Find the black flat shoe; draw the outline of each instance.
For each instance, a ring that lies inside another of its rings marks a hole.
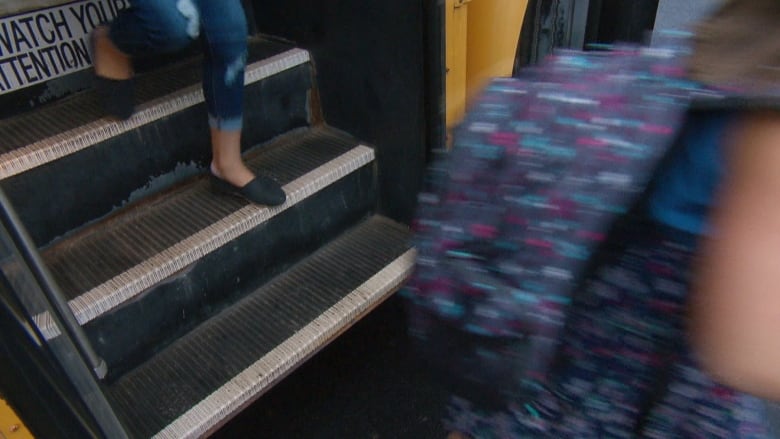
[[[132,79],[119,80],[107,78],[95,75],[94,82],[94,86],[105,114],[120,120],[125,120],[131,117],[134,112],[134,85]]]
[[[97,93],[98,98],[105,114],[120,120],[125,120],[131,117],[134,111],[134,82],[132,78],[126,79],[113,79],[101,76],[94,73],[94,87]],[[90,41],[93,59],[93,72],[96,61],[96,34],[94,31],[90,36]]]
[[[235,186],[211,174],[211,187],[216,192],[241,197],[253,203],[261,205],[272,206],[283,204],[286,200],[286,194],[279,183],[267,176],[259,175],[242,187]]]

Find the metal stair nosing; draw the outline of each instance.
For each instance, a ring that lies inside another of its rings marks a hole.
[[[201,258],[306,199],[358,169],[375,161],[374,149],[361,143],[349,151],[284,185],[289,200],[280,206],[274,207],[247,205],[183,240],[69,301],[70,306],[78,321],[82,325],[134,298],[159,282],[187,267]],[[47,339],[58,336],[59,332],[48,314],[44,313],[35,316],[36,323]]]
[[[36,244],[40,247],[48,245],[133,203],[161,192],[203,172],[211,157],[208,141],[209,137],[205,104],[199,104],[133,130],[100,142],[88,148],[0,181]],[[266,142],[292,130],[311,125],[309,100],[314,83],[312,63],[306,63],[246,86],[245,125],[241,139],[245,147]],[[145,89],[138,93],[140,98],[147,101],[197,81],[197,62],[189,62],[185,67],[170,66],[167,73],[145,78]],[[32,133],[26,142],[45,137],[50,133],[64,130],[70,124],[64,123]],[[253,56],[264,57],[289,48],[263,44],[255,48]],[[99,117],[100,112],[94,109],[78,117],[87,121]],[[80,106],[68,104],[71,111],[53,111],[59,116],[78,111]],[[179,75],[171,78],[170,84],[160,85],[169,75]],[[14,143],[5,146],[24,145],[16,138]]]
[[[363,252],[378,253],[384,252],[393,253],[381,267],[371,268],[371,274],[343,292],[339,299],[319,310],[319,315],[296,329],[280,343],[262,354],[217,387],[206,391],[208,395],[180,413],[172,414],[172,421],[152,436],[158,438],[188,438],[203,437],[212,433],[243,408],[251,403],[378,305],[399,288],[412,272],[416,254],[408,241],[408,230],[399,233],[401,226],[385,218],[373,217],[355,228],[373,227],[380,236],[387,227],[395,230],[387,232],[395,241],[391,250],[379,248],[373,243],[364,244]],[[177,352],[204,349],[201,355],[209,355],[206,345],[198,339],[217,336],[208,333],[223,334],[231,327],[230,321],[242,318],[273,318],[273,316],[253,316],[250,311],[241,312],[244,303],[265,301],[270,304],[275,299],[263,297],[263,292],[276,287],[284,289],[290,287],[311,291],[319,289],[315,275],[310,281],[305,273],[323,262],[315,253],[310,260],[304,260],[259,290],[200,327],[188,336],[176,342],[169,352],[163,351],[161,356],[141,366],[143,370],[119,380],[109,392],[117,405],[132,422],[138,422],[138,410],[144,410],[131,401],[143,391],[134,380],[166,380],[161,375],[151,379],[147,374],[152,373],[156,367],[162,367],[169,373],[192,374],[193,386],[202,386],[196,375],[209,371],[196,371],[199,366],[184,358],[176,358]],[[321,270],[321,275],[332,278],[351,275],[349,270],[339,273],[332,273],[326,268]],[[158,392],[177,392],[172,388],[165,388],[165,383],[161,382],[152,386]],[[334,254],[328,259],[349,261],[349,255]],[[277,303],[275,307],[294,307],[303,305]],[[169,414],[160,414],[161,418],[171,418]],[[235,338],[233,343],[240,344],[242,340]],[[327,251],[333,243],[321,250]],[[160,412],[157,408],[152,407],[156,414]],[[334,288],[330,284],[322,288]],[[150,431],[143,431],[145,437]]]
[[[234,415],[253,402],[274,385],[288,375],[376,307],[402,286],[405,280],[411,275],[416,255],[415,250],[408,250],[338,303],[323,313],[321,317],[311,322],[298,333],[261,358],[252,366],[215,391],[210,398],[199,403],[157,434],[154,438],[203,437],[214,432]],[[232,390],[254,378],[262,377],[262,379],[235,395]],[[280,356],[287,356],[286,361],[273,361]],[[210,411],[210,415],[202,416]]]
[[[376,165],[372,163],[359,169],[244,234],[210,253],[204,255],[191,265],[150,288],[135,298],[89,322],[84,327],[96,350],[107,363],[110,379],[120,376],[221,310],[253,291],[364,219],[375,211],[378,188],[376,184]]]
[[[104,117],[46,138],[38,140],[20,148],[0,154],[0,181],[95,145],[101,142],[204,102],[202,90],[199,84],[194,84],[175,92],[139,105],[136,112],[128,120],[119,121]],[[249,85],[311,61],[309,53],[304,49],[294,48],[284,52],[250,64],[246,67],[245,84]]]

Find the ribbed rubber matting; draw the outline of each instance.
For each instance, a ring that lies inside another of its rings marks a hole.
[[[0,131],[3,135],[3,141],[0,145],[0,153],[7,152],[102,118],[103,114],[94,92],[89,90],[36,111],[23,114],[20,116],[0,121]],[[136,80],[136,102],[146,102],[166,95],[185,87],[199,83],[201,75],[200,59],[195,59],[144,75]],[[250,61],[266,58],[281,53],[291,47],[263,40],[253,40],[251,46]]]
[[[90,90],[70,97],[45,108],[0,122],[0,179],[4,179],[46,164],[147,124],[204,102],[199,79],[200,69],[193,60],[187,63],[171,66],[138,78],[137,104],[135,113],[127,120],[119,121],[104,117],[97,104],[95,94]],[[254,39],[249,49],[253,56],[262,58],[247,65],[245,78],[247,86],[310,61],[309,53],[304,50],[293,48],[277,53],[283,46]]]
[[[226,218],[246,210],[248,203],[242,199],[213,194],[207,178],[203,177],[188,185],[171,189],[159,196],[126,209],[121,214],[94,225],[87,230],[55,244],[42,252],[43,258],[67,299],[73,299],[111,280],[122,283],[122,279],[115,279],[132,268],[155,263],[149,258],[165,259],[165,252]],[[322,127],[301,129],[290,132],[257,149],[247,156],[247,164],[253,169],[274,177],[284,185],[337,160],[348,160],[358,146],[357,139],[333,129]],[[288,191],[288,204],[275,209],[282,209],[303,195],[289,192],[289,188],[285,186]],[[328,182],[314,182],[308,192],[319,190]],[[139,280],[128,274],[126,283],[131,284]],[[362,166],[367,159],[360,157],[361,161],[352,166]],[[83,322],[76,305],[77,318]],[[224,233],[222,227],[214,233]],[[253,215],[256,211],[252,210],[246,215]],[[232,223],[224,227],[234,227]],[[336,169],[337,173],[346,171]]]
[[[272,385],[275,380],[298,364],[398,287],[408,274],[411,262],[407,228],[382,217],[374,217],[337,239],[252,294],[207,322],[110,386],[108,396],[135,437],[151,437],[169,425],[164,437],[198,436]],[[371,280],[379,277],[385,291],[360,291],[373,288]],[[393,272],[377,276],[386,267],[394,268]]]

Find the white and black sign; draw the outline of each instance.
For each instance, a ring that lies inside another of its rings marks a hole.
[[[88,40],[90,32],[98,25],[115,17],[120,10],[129,7],[129,0],[83,0],[56,7],[4,18],[0,18],[0,95],[71,73],[91,67],[91,57]]]

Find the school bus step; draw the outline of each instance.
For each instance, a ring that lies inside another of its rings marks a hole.
[[[413,251],[409,245],[407,227],[375,215],[327,245],[250,295],[205,323],[111,385],[106,393],[134,437],[188,438],[207,435],[293,370],[396,290],[408,276],[412,267]]]
[[[43,108],[12,118],[0,121],[0,132],[6,133],[0,148],[0,178],[6,178],[36,166],[40,166],[93,145],[101,141],[171,115],[180,110],[203,102],[200,80],[201,75],[200,60],[199,56],[179,64],[151,72],[136,79],[136,97],[137,112],[126,122],[112,120],[104,115],[93,90],[89,90]],[[308,52],[272,41],[254,38],[250,46],[250,61],[247,67],[247,84],[251,84],[290,68],[309,61]]]
[[[347,134],[325,127],[295,130],[255,150],[246,160],[250,168],[274,177],[284,185],[288,200],[284,205],[272,208],[252,205],[241,199],[211,193],[207,178],[201,177],[126,209],[42,251],[42,257],[99,354],[107,361],[112,375],[137,363],[202,320],[284,269],[371,213],[376,199],[374,151]],[[47,314],[39,314],[35,320],[47,339],[60,334]]]
[[[99,218],[130,201],[160,190],[194,174],[209,161],[209,136],[201,86],[201,56],[194,57],[139,76],[136,81],[136,113],[126,121],[117,121],[104,116],[93,90],[87,90],[33,111],[0,121],[0,178],[4,190],[14,205],[36,243],[41,246],[89,222]],[[249,63],[246,70],[246,93],[245,127],[242,134],[245,145],[255,145],[295,128],[309,125],[309,95],[314,82],[308,52],[285,44],[261,38],[251,38],[249,46]]]

